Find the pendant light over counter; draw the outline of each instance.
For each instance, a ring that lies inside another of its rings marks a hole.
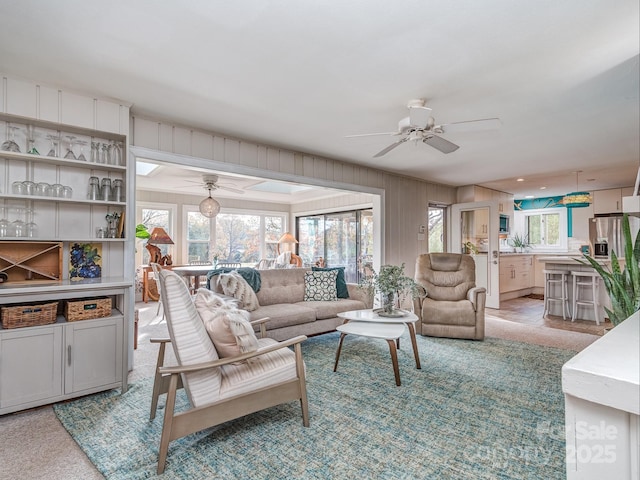
[[[576,191],[567,194],[563,197],[562,202],[566,208],[577,208],[588,207],[592,202],[591,196],[590,192],[582,191],[578,191],[578,175],[583,171],[579,170],[575,171],[576,177]]]

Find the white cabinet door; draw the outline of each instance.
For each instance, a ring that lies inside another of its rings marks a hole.
[[[599,190],[593,192],[593,200],[594,214],[621,213],[622,211],[622,189],[616,188],[617,189]]]
[[[121,315],[100,320],[87,320],[67,323],[65,335],[65,393],[68,394],[116,384],[122,381],[123,320]]]
[[[61,325],[48,326],[11,331],[3,331],[0,337],[0,411],[6,408],[22,404],[28,406],[32,403],[43,404],[48,399],[54,400],[62,394],[62,349],[63,329]]]

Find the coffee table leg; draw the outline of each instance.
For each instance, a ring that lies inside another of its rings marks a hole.
[[[340,355],[343,342],[343,340],[346,335],[345,333],[341,333],[339,344],[337,349],[334,367],[333,371],[336,372]]]
[[[413,323],[407,322],[407,326],[409,330],[411,340],[413,348],[416,365],[416,369],[421,369],[420,359],[419,356],[416,337],[415,329]]]
[[[389,347],[392,360],[393,368],[397,387],[401,385],[397,354],[396,346],[394,340],[387,340]]]

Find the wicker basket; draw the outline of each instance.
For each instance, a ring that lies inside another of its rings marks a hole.
[[[3,328],[7,329],[45,325],[55,323],[57,312],[58,302],[43,304],[37,304],[14,306],[5,306],[1,307],[1,320]]]
[[[107,297],[103,298],[83,299],[66,301],[64,314],[67,321],[76,321],[99,318],[108,317],[111,315],[112,303],[111,298]]]

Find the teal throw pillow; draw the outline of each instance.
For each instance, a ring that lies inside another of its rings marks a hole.
[[[338,298],[349,298],[349,295],[344,273],[345,267],[325,267],[327,268],[313,266],[312,269],[314,271],[330,271],[334,270],[338,271],[336,281],[336,292]]]

